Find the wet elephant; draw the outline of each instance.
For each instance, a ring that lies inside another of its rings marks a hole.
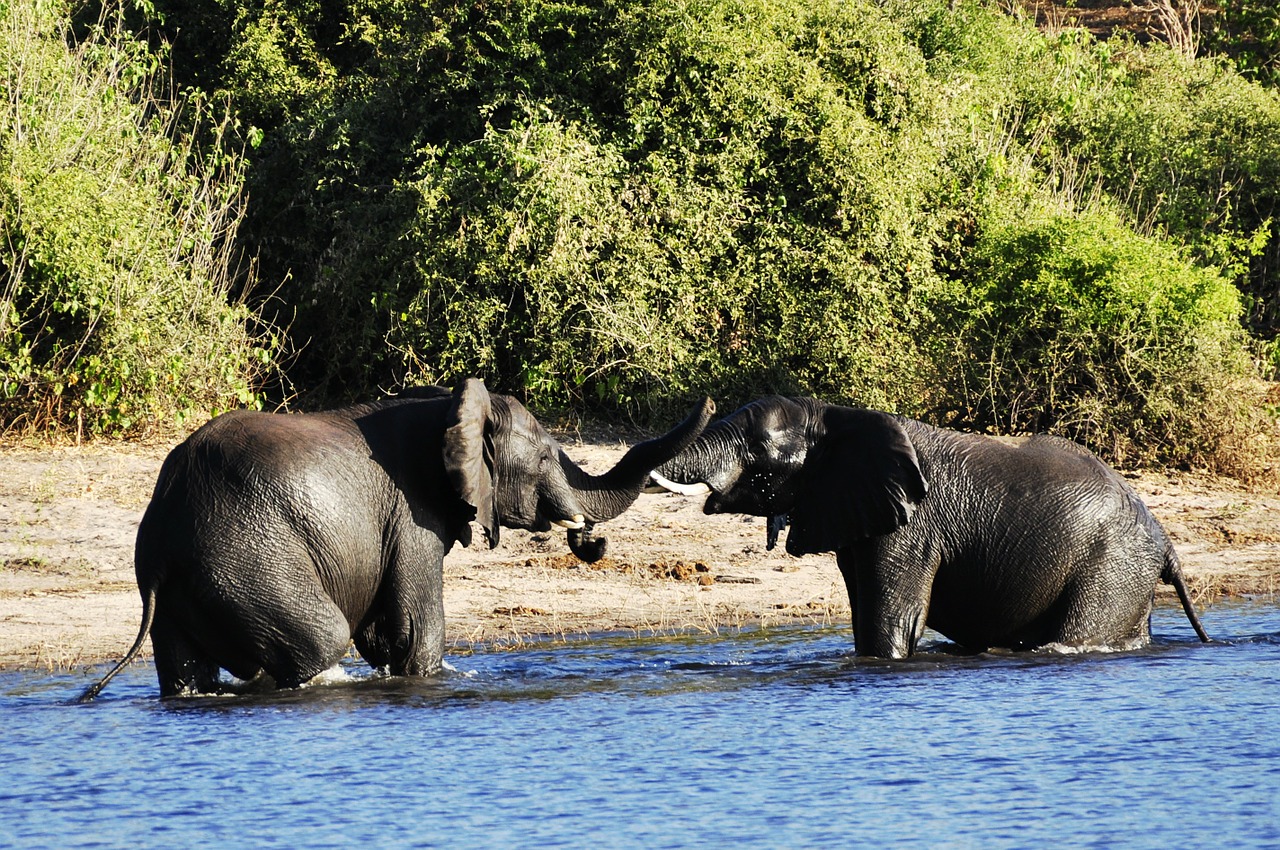
[[[787,551],[792,554],[835,552],[853,610],[856,651],[863,656],[909,657],[927,625],[965,647],[1026,649],[1051,644],[1079,647],[1133,647],[1147,642],[1154,586],[1160,580],[1175,586],[1187,615],[1202,640],[1208,640],[1187,595],[1176,554],[1163,528],[1119,475],[1077,444],[1044,435],[1008,441],[947,430],[883,412],[830,405],[812,399],[772,397],[753,402],[708,427],[683,453],[657,469],[653,478],[671,490],[707,492],[706,513],[740,513],[789,520]]]
[[[471,378],[452,392],[437,388],[339,410],[304,414],[228,413],[207,422],[167,456],[137,534],[134,566],[143,603],[143,620],[137,640],[125,659],[81,697],[92,700],[119,669],[139,652],[149,632],[162,696],[219,691],[221,668],[246,681],[265,673],[280,687],[298,686],[336,664],[353,642],[365,661],[394,675],[430,675],[441,669],[444,644],[442,559],[456,541],[470,545],[472,520],[495,547],[501,526],[542,531],[557,525],[571,530],[571,544],[585,560],[600,557],[604,543],[590,534],[591,525],[617,516],[635,501],[651,470],[683,449],[706,426],[714,407],[708,398],[670,433],[632,447],[610,471],[592,476],[573,463],[526,409],[509,397],[489,393],[482,382]]]

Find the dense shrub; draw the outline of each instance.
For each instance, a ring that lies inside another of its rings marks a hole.
[[[1081,178],[1099,186],[1128,209],[1131,220],[1190,246],[1198,260],[1226,271],[1249,297],[1248,325],[1270,338],[1280,332],[1280,295],[1275,284],[1280,271],[1280,115],[1280,93],[1249,82],[1209,61],[1190,62],[1162,48],[1127,50],[1107,59],[1108,76],[1081,93],[1077,110],[1063,117],[1051,146],[1057,161],[1070,161]]]
[[[296,94],[289,117],[265,135],[254,171],[252,228],[268,274],[289,279],[283,291],[303,345],[295,380],[327,399],[365,393],[370,385],[478,374],[540,406],[583,405],[641,415],[674,408],[695,391],[737,398],[771,390],[804,391],[895,407],[911,405],[920,361],[908,334],[911,281],[930,269],[930,217],[924,196],[935,159],[922,135],[930,101],[922,57],[876,6],[844,3],[682,2],[567,4],[509,0],[488,14],[440,3],[362,19],[363,54],[347,48],[329,91]],[[318,43],[308,54],[337,57],[337,46]],[[232,67],[219,84],[237,89]]]
[[[1124,464],[1160,462],[1232,467],[1245,447],[1237,430],[1249,420],[1254,372],[1240,320],[1240,293],[1216,272],[1194,266],[1175,248],[1159,240],[1136,235],[1110,212],[1067,213],[1032,203],[992,206],[979,226],[980,235],[963,262],[963,279],[973,285],[954,287],[938,299],[939,349],[953,354],[956,368],[944,372],[946,419],[964,427],[1008,433],[1047,431],[1067,435]]]
[[[588,136],[603,169],[580,168],[574,161],[513,151],[504,157],[516,198],[491,208],[541,209],[554,229],[529,242],[526,263],[553,274],[530,309],[548,306],[572,318],[584,341],[574,347],[596,371],[585,398],[624,404],[710,390],[733,399],[771,391],[802,391],[896,407],[911,405],[917,359],[904,327],[911,307],[900,298],[909,266],[928,268],[930,243],[920,231],[923,184],[933,160],[923,146],[914,165],[907,150],[920,133],[908,94],[918,88],[923,66],[902,39],[890,40],[880,14],[839,4],[774,5],[656,3],[617,11],[616,52],[632,70],[619,94],[627,122],[599,127]],[[529,202],[528,190],[564,184],[559,175],[594,173],[595,185],[545,206]],[[551,264],[568,233],[581,267],[555,271]],[[562,379],[570,362],[546,361],[540,371]],[[565,311],[544,295],[556,290],[571,293]],[[499,137],[522,141],[526,133],[515,131]]]
[[[222,126],[212,125],[214,144],[198,149],[179,128],[208,118],[208,111],[192,104],[186,115],[152,95],[157,60],[139,45],[104,28],[73,44],[57,4],[13,0],[3,5],[0,32],[4,98],[0,113],[0,415],[7,425],[39,429],[74,428],[85,434],[146,431],[256,401],[254,381],[275,354],[252,336],[253,318],[246,305],[228,302],[235,231],[240,214],[241,161],[220,146]]]
[[[1276,86],[1280,81],[1280,6],[1273,0],[1218,0],[1212,26],[1204,39],[1206,49],[1230,56],[1243,74],[1265,85]]]
[[[231,98],[251,145],[250,202],[241,234],[279,295],[276,305],[300,352],[290,371],[308,406],[337,402],[410,381],[450,382],[472,373],[540,408],[567,406],[644,419],[668,415],[695,393],[712,392],[725,407],[764,392],[807,393],[1000,431],[1036,427],[1072,433],[1113,457],[1225,463],[1235,435],[1255,426],[1235,389],[1251,368],[1230,281],[1258,295],[1252,314],[1263,327],[1271,282],[1275,96],[1215,62],[1192,63],[1122,40],[1100,44],[1081,31],[1047,36],[977,0],[498,0],[479,5],[449,2],[158,0],[154,32],[171,39],[178,80]]]

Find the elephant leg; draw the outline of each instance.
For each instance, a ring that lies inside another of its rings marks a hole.
[[[388,579],[375,604],[375,611],[354,635],[355,647],[367,662],[396,676],[427,676],[439,673],[443,665],[444,643],[444,612],[442,590],[442,555],[413,560],[408,566],[402,561],[396,562],[389,571]]]
[[[188,598],[200,601],[187,612],[187,630],[207,654],[237,678],[248,681],[265,672],[280,689],[298,687],[337,664],[350,646],[351,628],[346,617],[317,578],[319,570],[302,549],[290,557],[278,556],[268,562],[240,552],[231,553],[191,581]],[[278,544],[268,548],[278,553],[284,548]]]
[[[1123,567],[1112,569],[1104,561],[1101,566],[1094,565],[1090,569],[1077,571],[1077,579],[1070,584],[1061,606],[1062,613],[1060,627],[1047,641],[1075,647],[1135,648],[1149,642],[1152,595],[1144,586],[1154,586],[1154,579],[1115,579],[1124,572]]]
[[[856,546],[838,552],[838,563],[846,582],[852,611],[856,653],[861,656],[901,659],[913,655],[926,626],[929,594],[928,586],[907,577],[901,578],[880,568],[883,562],[868,551],[859,552]]]
[[[866,597],[860,604],[856,614],[855,635],[855,647],[858,655],[898,659],[910,657],[915,651],[925,628],[927,606],[922,602],[904,602],[890,603],[883,600],[875,601]]]
[[[281,611],[269,633],[255,632],[254,637],[263,670],[282,688],[298,687],[338,664],[349,648],[351,641],[350,628],[341,610],[327,597],[319,596],[299,610]]]
[[[223,688],[219,675],[219,665],[200,649],[165,610],[162,602],[158,608],[150,633],[161,697],[183,695],[220,693]]]
[[[357,650],[367,662],[396,676],[429,676],[440,672],[443,665],[444,638],[443,629],[433,627],[433,622],[442,623],[444,614],[442,605],[437,613],[397,611],[371,620],[353,637]]]

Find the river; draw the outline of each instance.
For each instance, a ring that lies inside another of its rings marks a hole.
[[[269,695],[159,700],[152,666],[134,664],[92,705],[69,703],[102,669],[58,673],[0,672],[0,847],[513,847],[622,848],[876,846],[1005,848],[1084,847],[1280,847],[1280,606],[1260,602],[1214,604],[1202,616],[1216,643],[1201,646],[1177,608],[1157,608],[1151,648],[1123,653],[958,655],[937,639],[912,661],[893,662],[853,659],[848,628],[790,628],[696,636],[595,639],[449,657],[453,670],[434,682],[371,678],[360,665],[322,685]]]

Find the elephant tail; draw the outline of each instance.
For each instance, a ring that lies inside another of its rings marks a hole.
[[[1180,563],[1171,545],[1166,544],[1165,565],[1161,575],[1162,582],[1174,586],[1184,611],[1193,628],[1201,641],[1207,643],[1211,641],[1202,625],[1193,605],[1182,575]]]
[[[154,583],[142,592],[143,605],[142,622],[135,641],[125,656],[99,681],[85,690],[77,699],[76,703],[84,703],[94,700],[111,680],[127,665],[133,661],[141,650],[153,624],[156,608],[157,588]]]

